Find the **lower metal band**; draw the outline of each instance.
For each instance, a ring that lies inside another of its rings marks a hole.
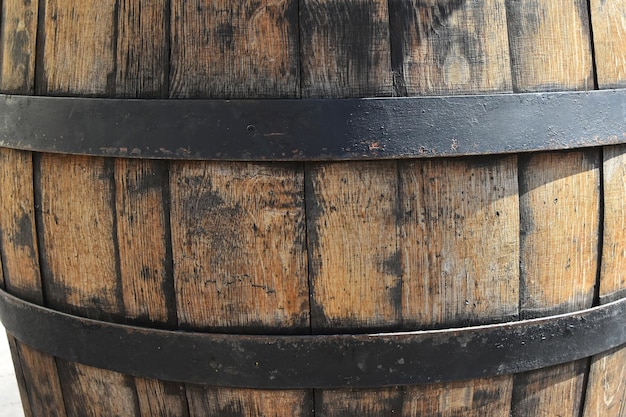
[[[564,363],[595,355],[626,343],[626,298],[601,306],[568,314],[502,324],[440,330],[354,335],[314,335],[288,336],[217,334],[159,330],[96,321],[66,314],[32,304],[0,291],[0,320],[9,332],[22,342],[39,350],[64,359],[136,376],[217,386],[271,389],[375,387],[456,381],[522,372]]]
[[[348,160],[413,158],[495,154],[567,149],[626,143],[626,90],[601,90],[602,91],[481,95],[469,96],[350,99],[200,100],[135,100],[22,96],[0,95],[0,146],[31,151],[103,156],[172,159],[256,161]]]

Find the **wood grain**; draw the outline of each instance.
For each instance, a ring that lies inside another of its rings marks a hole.
[[[531,318],[563,313],[590,307],[593,303],[597,266],[599,218],[599,163],[597,151],[583,152],[567,152],[538,154],[528,158],[522,158],[520,163],[521,179],[520,193],[522,232],[521,250],[522,290],[521,298],[522,318]]]
[[[584,377],[587,367],[587,361],[582,360],[549,368],[545,368],[540,371],[516,375],[513,393],[513,406],[511,417],[534,416],[541,417],[564,416],[578,416],[581,408],[581,394],[584,389]]]
[[[32,157],[31,153],[2,149],[0,153],[0,187],[2,194],[0,201],[0,230],[5,288],[9,292],[21,298],[40,305],[44,303],[40,273],[34,208],[33,171]],[[33,94],[35,82],[35,56],[37,35],[38,1],[2,1],[2,18],[1,37],[2,65],[0,79],[0,92],[13,94]],[[51,356],[37,351],[21,343],[9,335],[9,343],[14,363],[25,416],[65,416],[65,409],[55,359]],[[46,380],[47,384],[40,384],[41,378]]]
[[[171,175],[172,215],[172,235],[179,321],[183,328],[224,332],[291,333],[308,331],[308,299],[304,242],[303,177],[298,165],[228,163],[181,162],[172,164]]]
[[[256,333],[291,333],[308,331],[308,284],[306,280],[306,264],[303,189],[302,173],[298,165],[290,166],[236,163],[177,162],[171,164],[172,226],[173,251],[179,323],[182,328],[210,331]],[[286,394],[280,391],[264,393],[250,390],[188,387],[188,396],[192,416],[219,415],[215,409],[203,406],[214,402],[216,396],[218,403],[254,404],[257,415],[292,415],[293,410],[288,407],[276,407]],[[307,415],[311,407],[310,392],[299,391],[291,394],[291,401],[299,403],[297,415]]]
[[[311,291],[311,325],[314,333],[358,332],[370,329],[385,330],[401,328],[401,276],[399,254],[397,246],[397,163],[381,162],[311,163],[306,167],[307,229]],[[386,96],[392,94],[391,59],[389,39],[388,5],[386,0],[306,0],[301,2],[302,97],[343,97]],[[316,415],[373,416],[391,413],[402,399],[402,390],[398,388],[382,388],[375,391],[346,390],[316,390]]]
[[[426,389],[411,389],[405,393],[403,416],[408,417],[433,416],[450,417],[465,416],[498,417],[509,415],[510,400],[512,387],[512,378],[508,376],[502,376],[493,378],[472,381],[472,383],[460,382],[433,385]]]
[[[44,282],[47,305],[54,309],[99,320],[124,322],[124,308],[115,243],[113,163],[100,158],[79,157],[44,154],[38,164],[39,174],[36,178],[40,195],[42,235],[41,239]],[[125,375],[93,368],[75,363],[59,361],[59,369],[64,395],[67,400],[69,416],[80,416],[84,407],[97,415],[137,415],[125,413],[136,408],[137,400],[132,383],[132,378]],[[117,409],[121,414],[110,414]]]
[[[115,190],[116,231],[124,312],[128,321],[144,326],[173,329],[177,327],[176,299],[174,286],[169,219],[169,182],[167,162],[116,159],[114,168]],[[140,1],[136,0],[123,0],[118,2],[116,16],[115,96],[134,98],[163,98],[168,96],[169,70],[169,2],[165,0]],[[140,378],[135,378],[140,414],[146,417],[186,417],[189,413],[183,384]]]
[[[400,161],[400,239],[403,275],[402,294],[402,319],[404,329],[439,328],[511,320],[517,317],[519,285],[519,212],[516,157]],[[392,0],[390,6],[395,91],[399,95],[424,95],[475,94],[483,92],[511,92],[512,88],[504,1],[405,1]],[[506,376],[501,378],[477,380],[441,385],[406,387],[404,395],[404,416],[434,415],[443,416],[500,416],[509,413],[513,378]]]
[[[35,58],[38,14],[38,1],[27,0],[2,1],[2,23],[0,39],[2,39],[2,46],[1,50],[2,62],[0,84],[2,93],[25,94],[31,94],[34,90]]]
[[[626,416],[626,348],[622,347],[606,352],[593,358],[585,400],[584,411],[583,417],[622,417]]]
[[[517,162],[515,157],[432,160],[403,162],[400,171],[400,193],[402,200],[402,258],[404,267],[402,309],[405,327],[410,329],[464,326],[471,324],[490,323],[514,320],[518,316],[519,288],[518,271],[519,249],[519,215],[517,189]]]
[[[596,150],[589,151],[537,154],[520,158],[521,254],[521,317],[526,318],[578,310],[592,306],[598,265],[599,219],[599,156]],[[588,10],[586,1],[544,2],[533,0],[511,1],[506,2],[514,86],[515,91],[582,90],[594,88]],[[512,412],[514,416],[539,415],[578,415],[583,397],[586,361],[515,376]]]
[[[395,162],[349,162],[316,164],[307,169],[307,212],[309,244],[312,314],[311,320],[314,332],[343,332],[398,328],[401,316],[401,293],[402,287],[397,238],[397,219],[398,197],[397,170]]]
[[[0,187],[2,194],[0,201],[0,230],[5,287],[8,292],[30,302],[43,305],[43,299],[36,230],[32,157],[30,153],[6,149],[0,149]],[[17,372],[24,385],[20,387],[25,408],[29,408],[34,415],[65,416],[63,398],[57,374],[57,367],[53,357],[35,350],[10,337],[13,355],[21,369]],[[50,382],[44,385],[39,382],[42,377]]]
[[[115,79],[115,96],[134,98],[164,98],[168,96],[169,80],[169,29],[170,25],[169,6],[169,0],[118,0],[116,14]]]
[[[225,388],[195,386],[191,384],[188,388],[190,407],[198,416],[273,417],[291,416],[298,417],[313,415],[312,403],[307,407],[303,407],[302,391],[292,391],[286,390],[276,391],[248,390],[242,389],[236,390]]]
[[[44,155],[39,164],[39,184],[44,262],[46,274],[44,284],[49,305],[56,309],[99,319],[122,321],[124,316],[115,243],[113,166],[102,159]],[[114,88],[114,46],[112,37],[115,2],[101,3],[89,2],[73,3],[53,0],[46,2],[43,57],[38,91],[43,94],[72,94],[103,95]],[[134,414],[138,403],[134,390],[118,391],[118,387],[129,387],[133,380],[122,375],[67,362],[58,362],[64,393],[68,400],[68,414],[79,416],[85,409],[98,416],[111,410]],[[118,398],[110,397],[113,392],[126,395]]]
[[[390,0],[392,56],[395,92],[400,96],[412,95],[473,94],[508,91],[512,90],[506,15],[504,0],[461,1],[457,0]]]
[[[83,224],[84,230],[99,237],[97,249],[78,245],[99,259],[81,260],[81,265],[95,267],[108,277],[100,281],[103,286],[85,290],[89,296],[74,304],[94,307],[92,313],[108,320],[129,322],[152,327],[172,328],[176,326],[176,313],[171,258],[166,243],[169,239],[169,214],[164,210],[168,179],[166,164],[147,161],[118,160],[86,160],[81,169],[94,174],[85,184],[85,189],[96,186],[100,191],[99,200],[92,205],[102,211],[95,213],[96,224]],[[43,81],[47,94],[63,93],[81,95],[115,96],[139,98],[163,97],[167,95],[169,6],[164,0],[142,1],[122,0],[95,5],[85,1],[79,5],[60,1],[47,3]],[[93,412],[105,412],[111,406],[107,401],[118,401],[113,409],[122,414],[152,416],[188,416],[186,399],[181,385],[130,377],[66,362],[66,378],[79,378],[90,383],[68,382],[78,402],[95,403]],[[114,391],[125,398],[114,400],[101,395]],[[81,37],[78,48],[73,50],[74,37]],[[67,247],[64,252],[78,251],[77,247]],[[79,160],[70,158],[69,164],[80,164]],[[92,385],[100,391],[87,391]],[[84,199],[79,198],[70,202],[76,204]]]
[[[600,88],[626,88],[626,4],[620,1],[590,0],[590,9],[593,32],[593,40],[598,83]]]
[[[572,0],[564,2],[549,2],[538,0],[506,0],[512,71],[515,90],[520,92],[564,90],[585,90],[594,88],[587,0]]]
[[[601,303],[609,302],[626,296],[626,233],[624,196],[626,195],[626,145],[603,148],[603,190],[604,214],[602,256],[599,291]],[[626,5],[622,2],[612,2],[592,0],[590,4],[593,32],[596,69],[599,88],[626,87]],[[584,417],[626,417],[626,348],[622,347],[594,357],[592,361],[587,390],[584,412]]]
[[[309,332],[309,312],[302,165],[201,162],[194,163],[172,162],[170,166],[171,214],[174,265],[179,323],[181,327],[227,332],[276,333]],[[238,2],[193,0],[172,2],[172,69],[170,83],[170,98],[228,98],[295,97],[299,96],[298,3],[294,0],[251,0]],[[260,391],[187,385],[190,416],[233,415],[266,415],[277,416],[312,415],[312,391]]]
[[[299,91],[298,38],[298,0],[250,0],[234,2],[227,0],[208,1],[204,0],[178,1],[172,1],[172,53],[171,96],[177,98],[259,98],[298,97]]]
[[[10,333],[6,332],[12,361],[14,366],[15,376],[19,391],[22,408],[25,417],[33,417],[32,409],[28,391],[28,384],[24,373],[24,369],[27,365],[22,360],[19,354],[19,348],[17,339],[13,337]]]
[[[387,1],[375,0],[300,0],[300,23],[302,78],[302,96],[307,97],[354,97],[387,96],[392,94],[392,74],[390,70],[389,26]]]
[[[592,307],[596,280],[599,216],[599,163],[597,151],[538,154],[520,161],[520,192],[522,239],[521,244],[521,264],[522,278],[521,312],[523,319],[569,312]],[[587,360],[543,370],[517,375],[515,380],[513,416],[540,415],[553,415],[559,410],[567,410],[572,413],[580,408],[584,387],[583,383]]]
[[[315,405],[316,415],[331,417],[358,416],[362,416],[403,415],[401,390],[397,389],[378,389],[330,390],[318,391],[315,398]]]
[[[38,73],[37,93],[44,95],[77,95],[104,96],[115,92],[115,40],[113,35],[115,28],[116,0],[87,0],[76,2],[65,0],[45,0],[44,33],[41,40],[43,44],[43,53]]]

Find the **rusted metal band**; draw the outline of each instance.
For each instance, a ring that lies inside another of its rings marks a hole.
[[[19,340],[39,350],[64,359],[136,376],[217,386],[271,389],[372,387],[419,384],[462,380],[523,372],[568,362],[595,355],[626,343],[626,298],[601,306],[569,314],[502,324],[440,330],[355,335],[279,336],[214,334],[160,330],[121,325],[81,318],[31,304],[0,291],[0,319],[7,330]]]
[[[602,90],[602,91],[403,98],[271,100],[134,100],[21,96],[0,96],[0,146],[33,151],[103,156],[171,159],[277,161],[389,159],[511,153],[599,146],[626,142],[626,90]]]

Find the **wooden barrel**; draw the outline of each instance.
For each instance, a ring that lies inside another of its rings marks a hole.
[[[226,334],[285,335],[415,331],[507,322],[578,311],[623,297],[626,289],[626,146],[616,145],[572,150],[429,158],[412,157],[337,161],[315,160],[264,162],[72,155],[1,148],[0,241],[4,290],[26,301],[90,319],[152,328]],[[593,0],[558,2],[487,0],[287,0],[275,1],[3,0],[2,5],[2,94],[111,98],[182,99],[281,99],[431,96],[588,90],[626,87],[626,2]],[[9,336],[26,416],[533,416],[626,416],[626,348],[617,348],[589,358],[532,371],[445,383],[357,388],[260,389],[175,382],[120,373],[51,356]]]

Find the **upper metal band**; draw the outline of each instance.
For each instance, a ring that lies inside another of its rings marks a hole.
[[[351,99],[201,100],[135,100],[18,96],[0,96],[0,146],[33,151],[106,156],[176,159],[255,161],[345,160],[411,158],[509,153],[589,147],[626,142],[626,90],[600,90],[602,91],[434,97]]]
[[[456,381],[522,372],[564,363],[595,355],[626,343],[626,298],[598,307],[558,316],[500,324],[441,330],[355,335],[314,335],[292,336],[234,335],[161,330],[129,326],[81,318],[31,304],[0,291],[0,320],[9,332],[19,340],[39,350],[64,359],[136,376],[217,386],[271,389],[375,387]]]

